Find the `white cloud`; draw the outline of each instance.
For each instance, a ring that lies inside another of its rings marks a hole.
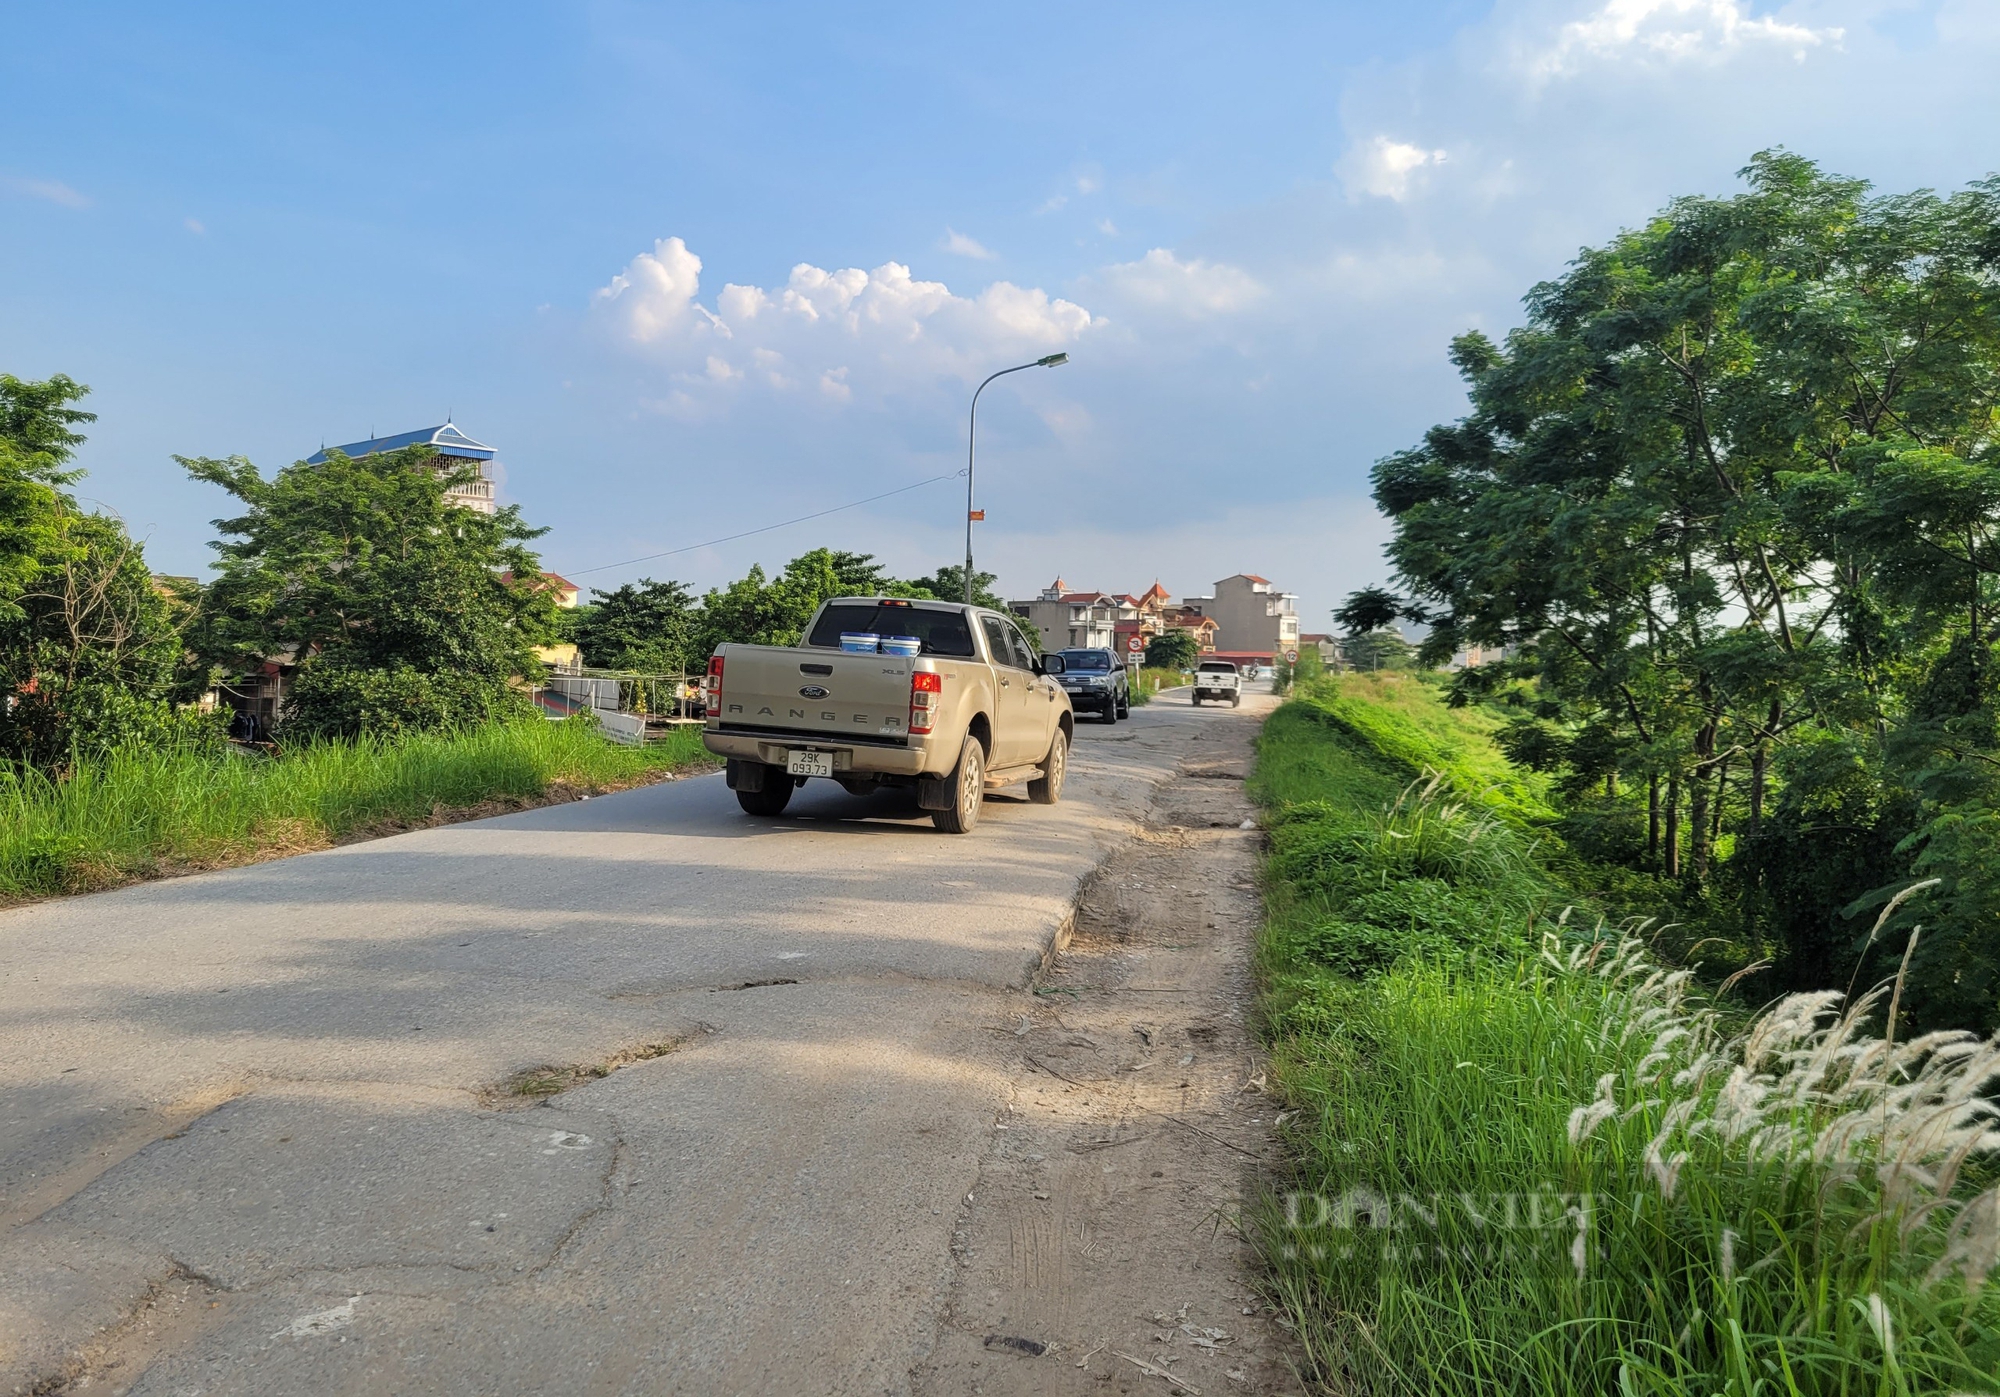
[[[1118,230],[1111,219],[1107,217],[1099,220],[1097,226],[1099,232],[1108,237],[1115,237],[1119,235]]]
[[[653,252],[640,254],[606,286],[595,292],[594,301],[608,306],[621,319],[628,337],[639,344],[651,343],[682,327],[692,319],[702,263],[678,236],[657,241]]]
[[[1525,66],[1532,78],[1545,79],[1569,75],[1593,63],[1632,59],[1659,64],[1718,60],[1752,49],[1783,52],[1802,62],[1811,49],[1839,44],[1845,31],[1836,27],[1817,29],[1767,16],[1753,16],[1739,0],[1607,0],[1592,14],[1562,26],[1551,45],[1527,53]]]
[[[50,202],[68,208],[81,210],[91,206],[93,200],[67,184],[59,181],[24,179],[11,179],[4,182],[6,186],[18,193]]]
[[[1428,149],[1379,134],[1369,141],[1351,149],[1340,164],[1341,178],[1350,195],[1364,193],[1400,202],[1409,197],[1424,170],[1446,163],[1447,150]]]
[[[1106,267],[1101,277],[1124,299],[1143,306],[1169,310],[1193,319],[1242,310],[1265,295],[1265,288],[1241,268],[1197,259],[1181,261],[1169,249],[1155,248],[1136,261]]]
[[[947,227],[946,236],[942,244],[944,250],[954,254],[980,260],[993,260],[997,255],[972,237]]]
[[[890,385],[903,388],[941,374],[967,379],[1008,355],[1039,355],[1071,346],[1098,321],[1082,305],[999,280],[972,296],[957,295],[943,282],[916,279],[907,265],[889,261],[869,272],[856,268],[829,270],[801,262],[781,288],[726,284],[715,297],[713,311],[699,300],[701,260],[678,238],[666,238],[638,257],[593,296],[593,310],[626,345],[670,367],[675,389],[654,404],[680,414],[713,405],[715,392],[752,383],[777,392],[815,382],[822,399],[840,404]]]
[[[1096,193],[1102,186],[1101,176],[1088,172],[1078,176],[1075,182],[1078,193],[1086,196]]]
[[[1041,215],[1060,211],[1068,203],[1068,195],[1059,193],[1048,199],[1034,211],[1036,215]]]
[[[184,227],[189,231],[199,236],[205,236],[207,231],[204,224],[198,220],[191,217],[184,220]]]

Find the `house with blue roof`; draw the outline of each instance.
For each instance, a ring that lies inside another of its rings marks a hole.
[[[332,449],[354,459],[415,446],[428,446],[432,449],[431,465],[441,471],[462,469],[468,462],[477,463],[478,476],[460,481],[447,489],[447,498],[456,505],[487,514],[496,513],[495,488],[485,465],[496,457],[496,449],[470,438],[449,421],[440,426],[348,443]],[[324,448],[305,459],[309,465],[323,463],[328,457],[328,450]]]

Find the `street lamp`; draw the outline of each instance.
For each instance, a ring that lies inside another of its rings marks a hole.
[[[966,546],[964,581],[964,602],[970,606],[973,601],[973,564],[972,525],[974,521],[973,498],[974,455],[977,402],[985,387],[999,377],[1035,367],[1052,368],[1068,363],[1067,353],[1055,353],[1029,363],[1001,370],[991,375],[979,385],[972,398],[968,439]]]

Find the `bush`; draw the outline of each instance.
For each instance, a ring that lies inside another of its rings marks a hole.
[[[1192,668],[1200,652],[1200,643],[1192,633],[1184,630],[1168,630],[1155,635],[1147,641],[1144,653],[1145,667],[1176,672]]]
[[[319,660],[300,667],[289,694],[284,736],[287,741],[353,737],[366,734],[388,737],[471,728],[494,720],[532,716],[531,704],[523,694],[486,676],[426,672],[396,660],[379,669],[335,660]]]

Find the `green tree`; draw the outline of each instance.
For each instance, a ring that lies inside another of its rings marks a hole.
[[[594,591],[595,604],[575,625],[575,638],[586,663],[597,667],[674,674],[688,668],[700,668],[706,657],[696,654],[700,631],[698,604],[682,582],[643,579],[608,592]]]
[[[823,602],[833,597],[884,595],[930,597],[929,580],[912,583],[895,581],[871,555],[819,548],[793,558],[776,577],[768,577],[760,566],[754,566],[745,577],[704,595],[700,619],[701,653],[705,655],[724,642],[797,645],[809,620]]]
[[[1911,1001],[1958,1022],[1993,1022],[2000,976],[1945,969],[2000,964],[2000,886],[1987,893],[1980,833],[1993,810],[1992,618],[2000,601],[2000,182],[1952,194],[1881,197],[1780,151],[1753,160],[1746,193],[1727,199],[1683,199],[1529,294],[1527,323],[1500,343],[1467,334],[1451,350],[1470,387],[1471,413],[1376,466],[1376,499],[1396,523],[1389,555],[1408,596],[1388,600],[1433,624],[1424,655],[1433,660],[1468,642],[1519,646],[1506,672],[1534,680],[1534,705],[1508,738],[1522,756],[1566,770],[1565,787],[1644,790],[1647,863],[1706,885],[1731,834],[1753,897],[1800,897],[1793,851],[1836,809],[1866,823],[1853,857],[1812,862],[1824,881],[1805,903],[1858,917],[1884,889],[1865,885],[1905,857],[1945,880],[1921,911],[1929,928],[1912,970]],[[1858,797],[1851,772],[1825,800],[1793,788],[1772,804],[1771,783],[1830,780],[1818,745],[1829,740],[1886,792]],[[1861,949],[1849,943],[1842,965],[1818,972],[1839,984]],[[1491,683],[1484,673],[1460,676],[1461,693]]]
[[[526,543],[544,531],[525,526],[515,505],[489,515],[450,504],[445,490],[468,472],[437,470],[426,447],[355,458],[331,451],[322,463],[297,462],[267,481],[247,459],[177,458],[193,477],[224,489],[245,507],[242,515],[218,521],[219,576],[209,588],[202,640],[206,659],[239,674],[272,656],[295,656],[299,666],[283,722],[304,736],[345,736],[464,726],[525,710],[513,681],[541,673],[531,648],[553,637],[557,625],[555,599],[537,583],[540,566]]]
[[[74,429],[95,419],[74,405],[88,390],[62,375],[38,383],[0,374],[0,675],[12,700],[0,716],[0,756],[59,775],[79,759],[121,746],[162,740],[186,728],[172,707],[182,650],[180,608],[154,585],[140,549],[116,518],[82,511],[65,488],[80,476],[69,464],[84,438]]]
[[[1388,590],[1380,587],[1371,587],[1354,592],[1332,615],[1346,636],[1354,637],[1389,628],[1410,609],[1407,603]]]
[[[1195,663],[1200,652],[1200,645],[1196,636],[1187,630],[1171,629],[1148,638],[1144,652],[1146,666],[1160,669],[1181,670],[1191,668]]]
[[[902,585],[908,589],[906,595],[926,595],[939,601],[960,602],[964,600],[965,571],[962,564],[944,565],[931,575],[910,580]],[[997,580],[997,574],[974,570],[973,604],[1002,612],[1007,610],[1006,602],[991,588]]]
[[[1409,669],[1415,661],[1418,650],[1395,629],[1385,628],[1346,638],[1344,648],[1349,661],[1356,670],[1368,672],[1389,669]]]

